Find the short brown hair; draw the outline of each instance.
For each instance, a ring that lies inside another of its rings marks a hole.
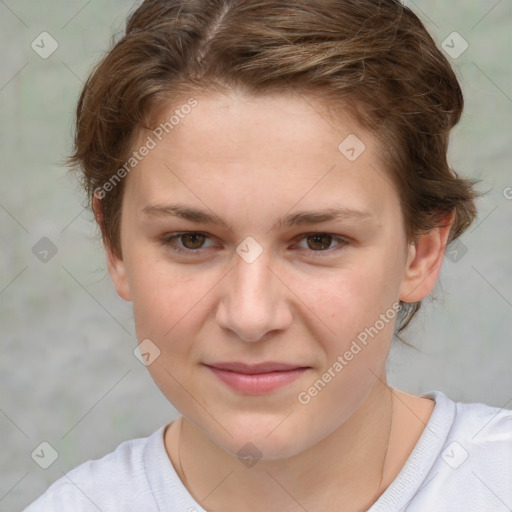
[[[472,188],[479,180],[461,179],[447,163],[448,133],[459,120],[463,109],[463,95],[456,77],[449,63],[416,15],[396,0],[146,0],[128,18],[125,34],[98,64],[87,80],[77,105],[75,146],[68,163],[79,166],[90,206],[95,192],[126,162],[140,128],[152,129],[162,107],[174,104],[194,92],[218,91],[227,93],[236,88],[255,95],[291,91],[319,96],[332,106],[339,105],[379,139],[386,170],[400,197],[407,240],[414,241],[419,233],[441,225],[446,216],[455,210],[455,220],[448,239],[449,244],[464,232],[476,216],[475,200],[480,194]],[[101,201],[101,214],[97,218],[104,241],[121,257],[119,229],[123,190],[122,180]],[[402,303],[400,333],[420,308],[422,302]]]

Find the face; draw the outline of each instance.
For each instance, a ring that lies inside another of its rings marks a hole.
[[[399,198],[380,162],[377,141],[342,112],[337,112],[335,125],[322,105],[298,96],[279,94],[256,98],[237,93],[227,96],[195,96],[198,104],[160,141],[150,132],[140,134],[139,147],[150,137],[157,143],[126,178],[121,223],[122,260],[109,252],[109,269],[120,296],[132,301],[138,341],[151,340],[152,354],[160,353],[147,368],[167,399],[208,437],[225,450],[236,454],[248,441],[256,445],[268,460],[287,457],[313,446],[347,421],[371,392],[379,377],[385,379],[385,364],[393,335],[398,300],[420,300],[414,295],[406,299],[422,277],[412,270],[416,249],[406,243]],[[223,363],[278,363],[289,368],[248,368],[245,372],[265,371],[258,376],[217,369]],[[178,211],[200,210],[204,215],[177,215]]]

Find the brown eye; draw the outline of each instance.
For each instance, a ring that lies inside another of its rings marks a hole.
[[[182,242],[183,246],[187,249],[193,250],[196,249],[200,249],[206,238],[204,234],[200,233],[186,233],[179,236]]]
[[[177,253],[189,255],[198,255],[212,246],[204,246],[205,241],[211,238],[207,234],[199,232],[184,232],[178,233],[167,234],[160,238],[160,243]]]
[[[314,257],[321,257],[333,255],[339,250],[343,249],[347,245],[351,242],[346,238],[326,233],[310,233],[308,234],[301,235],[300,240],[305,242],[306,247],[300,247],[305,251]],[[332,242],[336,242],[335,246],[331,247]]]
[[[328,249],[330,245],[333,238],[331,235],[323,234],[314,234],[310,235],[307,235],[306,239],[308,240],[308,247],[312,250],[323,250]]]

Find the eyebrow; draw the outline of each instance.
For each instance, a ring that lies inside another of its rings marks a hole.
[[[370,219],[374,217],[372,212],[342,207],[337,207],[314,211],[302,211],[286,215],[278,220],[276,224],[271,230],[284,226],[289,227],[307,224],[316,224],[336,220],[359,221]],[[196,223],[221,225],[228,226],[218,215],[201,209],[181,204],[170,204],[166,205],[150,205],[143,208],[142,214],[160,217],[178,217]]]
[[[342,207],[338,207],[336,208],[329,208],[324,210],[314,211],[302,211],[288,215],[278,221],[278,225],[292,226],[306,224],[314,224],[336,220],[365,220],[370,218],[373,216],[370,212]]]

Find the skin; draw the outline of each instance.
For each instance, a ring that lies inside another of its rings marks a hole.
[[[148,367],[154,381],[180,413],[182,422],[174,422],[166,429],[164,439],[169,458],[191,494],[207,511],[289,511],[366,510],[396,477],[424,429],[434,407],[434,401],[389,388],[384,367],[392,341],[396,318],[388,323],[308,404],[301,404],[296,397],[317,381],[367,326],[371,326],[398,301],[412,302],[424,299],[436,285],[451,223],[421,235],[416,244],[407,244],[398,195],[380,160],[378,142],[343,111],[329,117],[326,106],[313,99],[285,93],[255,97],[232,91],[229,95],[194,95],[199,104],[127,175],[122,209],[120,258],[106,246],[109,271],[120,297],[132,301],[138,341],[150,339],[161,353]],[[249,395],[230,389],[202,364],[223,361],[278,361],[310,367],[297,380],[277,390],[261,395]],[[281,216],[299,211],[324,209],[331,205],[369,211],[372,217],[272,229]],[[200,224],[168,215],[143,213],[145,207],[179,202],[206,210],[223,218],[224,225]],[[349,134],[355,134],[367,147],[352,163],[337,148]],[[250,235],[264,251],[250,264],[237,254],[236,247]],[[174,243],[189,253],[177,254],[161,238],[184,230],[208,234],[197,242],[183,237]],[[236,454],[247,443],[253,443],[262,454],[256,464],[248,468]],[[328,237],[324,245],[305,235],[317,232],[346,238],[347,244]],[[140,133],[138,145],[151,133]],[[96,200],[96,215],[101,216],[100,203]],[[182,430],[178,457],[178,433]]]

